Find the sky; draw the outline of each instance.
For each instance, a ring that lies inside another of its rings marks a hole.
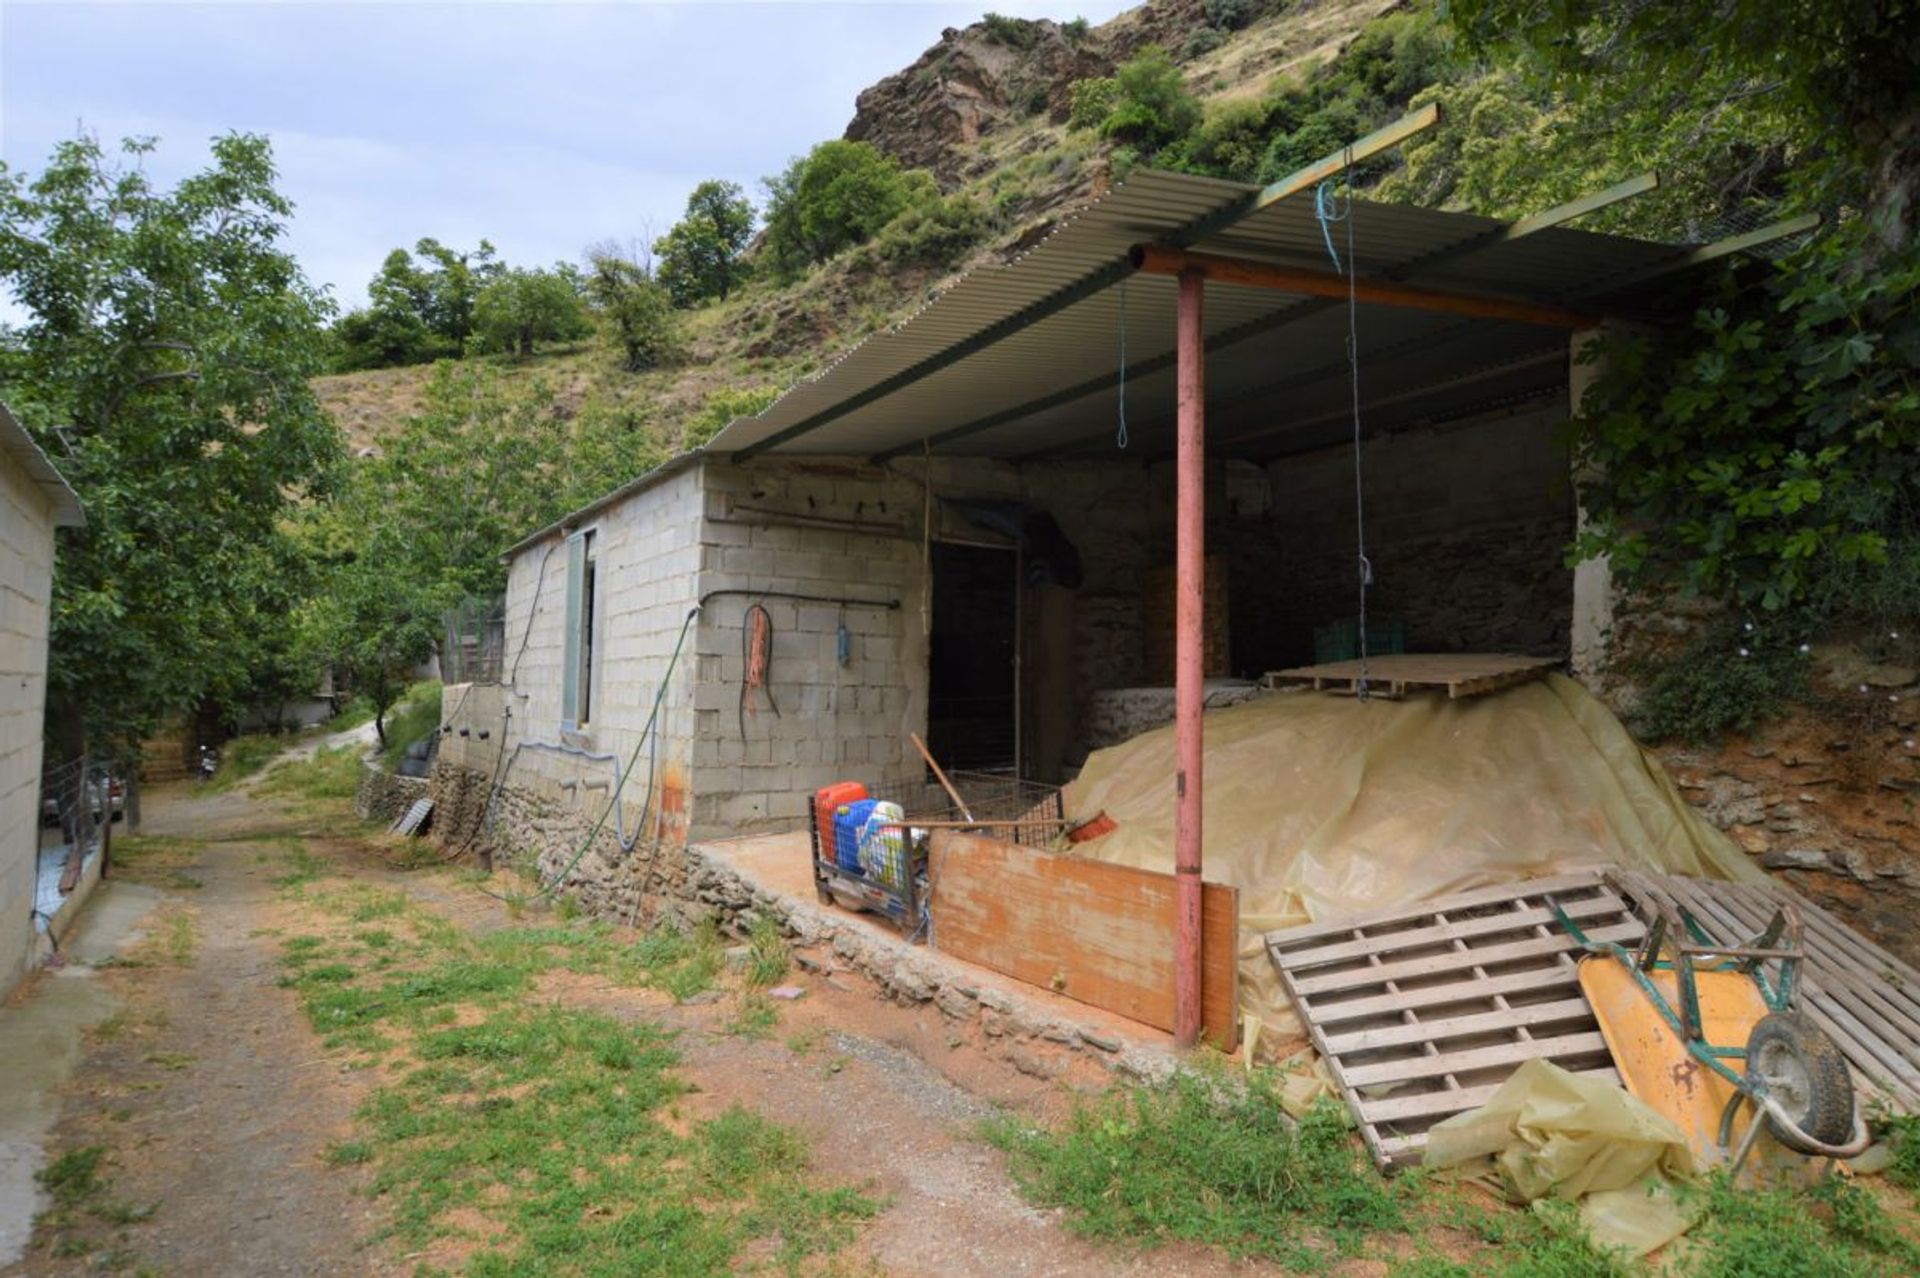
[[[694,184],[713,176],[738,182],[758,199],[760,180],[818,141],[841,135],[861,89],[911,63],[948,28],[979,20],[986,3],[893,2],[431,4],[361,3],[40,3],[0,0],[0,159],[15,171],[37,172],[55,144],[85,129],[110,145],[131,134],[161,139],[144,167],[165,184],[205,166],[209,138],[234,130],[272,138],[283,191],[297,205],[287,241],[309,276],[347,307],[364,303],[366,284],[389,251],[429,235],[460,248],[487,237],[513,265],[575,260],[589,243],[657,237],[676,221]],[[1101,22],[1130,6],[1127,0],[991,0],[999,13]],[[19,316],[0,296],[0,320]]]

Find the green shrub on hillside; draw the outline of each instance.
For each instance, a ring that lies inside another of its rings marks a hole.
[[[1186,88],[1183,76],[1163,46],[1149,45],[1115,71],[1113,106],[1098,126],[1103,136],[1149,155],[1187,137],[1202,120],[1201,103]]]
[[[850,247],[868,242],[907,208],[936,199],[939,194],[931,176],[922,170],[903,170],[896,160],[864,141],[833,140],[819,144],[777,176],[767,179],[766,248],[777,269],[790,276],[831,258]]]
[[[679,306],[689,307],[714,298],[723,300],[750,275],[745,253],[754,229],[756,212],[737,184],[714,180],[700,183],[688,197],[684,218],[653,246],[659,257],[659,279]]]
[[[1097,129],[1112,111],[1117,99],[1118,89],[1117,82],[1111,77],[1092,77],[1073,82],[1070,88],[1069,126],[1078,129]]]
[[[483,350],[508,352],[524,358],[533,355],[536,342],[574,341],[589,335],[591,327],[583,297],[583,283],[577,270],[569,263],[558,263],[550,270],[535,268],[512,268],[500,274],[477,295],[473,318],[475,346]]]
[[[1030,49],[1037,41],[1040,31],[1039,24],[1032,20],[1006,16],[990,12],[985,14],[982,22],[987,37],[990,41],[1018,50]]]
[[[692,448],[703,445],[734,419],[760,414],[780,395],[779,388],[769,386],[752,388],[724,388],[709,394],[697,416],[687,426],[683,447]]]
[[[875,243],[881,258],[897,266],[916,265],[944,269],[957,264],[988,230],[988,216],[977,200],[968,195],[954,195],[918,202],[903,210],[882,232]]]

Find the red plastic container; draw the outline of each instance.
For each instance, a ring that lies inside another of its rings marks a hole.
[[[817,791],[814,798],[814,811],[818,841],[822,857],[831,863],[835,858],[834,814],[840,806],[869,797],[867,788],[862,782],[844,781],[831,784]]]

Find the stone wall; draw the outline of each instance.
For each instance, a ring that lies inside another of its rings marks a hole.
[[[1370,440],[1364,451],[1368,550],[1375,580],[1369,599],[1370,618],[1403,620],[1409,651],[1508,651],[1563,657],[1569,654],[1573,578],[1563,559],[1574,525],[1568,462],[1553,433],[1564,412],[1536,410]],[[1276,636],[1277,656],[1292,662],[1312,660],[1314,628],[1356,614],[1359,601],[1351,452],[1344,448],[1273,463],[1268,469],[1271,491],[1270,541],[1280,552],[1272,593],[1285,601]]]
[[[1087,731],[1089,745],[1096,749],[1118,744],[1146,732],[1173,722],[1175,714],[1175,691],[1166,687],[1145,687],[1108,690],[1095,694],[1090,708]],[[1204,703],[1206,709],[1213,709],[1242,703],[1263,694],[1258,685],[1209,681]]]
[[[961,979],[957,966],[936,962],[925,952],[878,934],[839,909],[762,890],[699,844],[644,842],[627,851],[604,829],[582,853],[593,823],[583,812],[529,797],[523,790],[502,789],[494,802],[490,849],[496,866],[527,868],[591,916],[630,926],[690,929],[711,919],[725,935],[744,938],[760,916],[772,917],[793,946],[796,964],[846,989],[845,978],[863,981],[876,995],[909,1007],[934,1009],[958,1031],[975,1032],[985,1052],[1036,1078],[1060,1077],[1081,1061],[1136,1079],[1164,1079],[1174,1066],[1170,1054],[1133,1048],[1091,1026],[1071,1022],[1029,999]],[[442,764],[434,772],[435,791],[461,812],[472,811],[471,795],[485,792],[486,777],[478,772]],[[464,837],[457,821],[435,829],[444,847]]]
[[[362,819],[390,823],[397,821],[417,800],[429,796],[428,778],[398,776],[370,761],[364,765],[355,800],[355,811]]]

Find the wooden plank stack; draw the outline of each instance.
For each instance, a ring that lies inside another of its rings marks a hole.
[[[1825,1031],[1848,1059],[1860,1099],[1866,1104],[1887,1103],[1907,1112],[1920,1112],[1920,973],[1781,883],[1742,884],[1619,870],[1608,872],[1608,881],[1639,906],[1657,904],[1688,911],[1719,943],[1736,944],[1760,935],[1782,903],[1792,902],[1801,911],[1805,927],[1797,1007]]]
[[[932,947],[1034,985],[1167,1031],[1173,1028],[1175,876],[947,830],[935,830],[930,845]],[[1238,904],[1236,889],[1207,882],[1202,897],[1202,1020],[1204,1037],[1227,1051],[1237,1045],[1237,995]]]
[[[1402,697],[1411,689],[1443,689],[1450,699],[1484,694],[1538,679],[1559,664],[1559,659],[1501,654],[1385,654],[1362,661],[1350,660],[1269,672],[1262,681],[1269,686],[1295,682],[1344,695],[1356,694],[1363,677],[1371,695],[1391,699]]]
[[[1521,1062],[1540,1057],[1575,1072],[1619,1081],[1599,1027],[1577,984],[1578,945],[1554,921],[1549,895],[1594,938],[1634,945],[1645,931],[1622,898],[1594,872],[1467,892],[1428,903],[1268,934],[1267,949],[1312,1039],[1356,1118],[1368,1148],[1382,1168],[1418,1163],[1433,1124],[1483,1105]]]

